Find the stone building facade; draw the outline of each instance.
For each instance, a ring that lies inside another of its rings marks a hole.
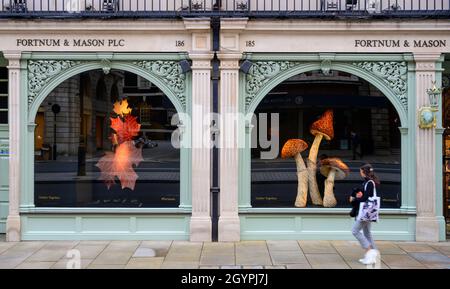
[[[205,14],[184,10],[176,13],[192,13],[187,15],[170,14],[166,8],[158,18],[129,19],[122,6],[120,11],[110,10],[117,18],[100,19],[98,12],[76,14],[88,18],[82,21],[75,18],[60,20],[41,18],[15,18],[1,7],[0,31],[0,63],[8,68],[8,124],[0,124],[0,217],[8,240],[117,239],[175,239],[197,241],[211,241],[215,232],[219,241],[266,239],[351,239],[348,208],[253,207],[252,202],[251,115],[267,95],[280,84],[294,76],[313,71],[331,72],[340,71],[365,80],[371,85],[360,92],[387,98],[398,116],[401,150],[392,150],[384,144],[392,141],[384,129],[393,120],[385,108],[370,110],[375,150],[382,155],[400,154],[399,175],[401,202],[398,208],[382,209],[382,221],[374,227],[376,239],[392,240],[442,241],[447,237],[443,201],[443,106],[439,102],[435,126],[424,128],[419,118],[420,109],[430,107],[428,91],[435,80],[440,87],[450,60],[449,7],[434,7],[435,13],[428,16],[430,8],[422,13],[427,19],[405,19],[388,7],[359,11],[356,6],[342,12],[343,19],[333,18],[331,13],[314,8],[316,16],[306,15],[290,6],[292,19],[280,19],[264,10],[254,14],[236,13],[229,17],[218,17],[204,6]],[[85,109],[88,113],[87,129],[89,150],[96,148],[95,136],[96,116],[101,115],[106,121],[111,107],[106,106],[114,88],[114,94],[123,95],[122,75],[115,75],[113,71],[126,71],[140,76],[159,88],[167,97],[181,116],[176,124],[181,142],[186,145],[180,149],[180,202],[177,208],[154,208],[36,207],[34,198],[36,117],[41,111],[46,119],[44,142],[52,143],[52,115],[48,103],[58,102],[63,110],[57,118],[57,131],[61,152],[75,154],[81,128],[75,124],[70,131],[66,123],[79,122],[79,99],[81,77],[87,74],[90,80],[84,100]],[[213,134],[223,146],[218,151],[216,163],[209,145]],[[106,88],[106,99],[97,99],[102,83]],[[212,122],[212,111],[221,112],[220,122]],[[357,19],[358,13],[364,13],[366,19]],[[414,8],[410,14],[421,13],[419,8]],[[388,17],[380,21],[376,14]]]

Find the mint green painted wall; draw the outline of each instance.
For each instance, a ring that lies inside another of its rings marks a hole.
[[[190,215],[186,214],[174,215],[167,215],[155,214],[151,215],[131,214],[122,215],[120,214],[76,214],[76,215],[60,213],[61,214],[22,214],[21,219],[23,240],[189,240],[189,235]]]
[[[9,193],[8,189],[9,185],[9,178],[8,180],[9,172],[9,163],[7,155],[0,155],[0,234],[6,232],[6,220],[8,213],[8,205]],[[8,146],[9,142],[8,124],[0,124],[0,150],[10,151]],[[7,66],[7,61],[3,57],[0,51],[0,66],[4,67]]]
[[[305,240],[355,240],[350,231],[355,220],[346,214],[287,214],[240,214],[241,226],[241,236],[242,240],[284,240],[288,239]],[[415,240],[415,216],[407,215],[382,215],[379,223],[373,224],[372,230],[375,240],[396,240],[411,241]]]
[[[9,195],[8,197],[9,191],[8,189],[9,185],[9,179],[8,181],[9,171],[8,172],[9,163],[8,156],[4,155],[0,155],[0,233],[6,233],[6,220],[8,213],[8,201]],[[0,125],[0,150],[8,150],[8,125]]]

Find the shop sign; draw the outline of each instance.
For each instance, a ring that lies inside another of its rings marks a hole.
[[[16,46],[19,47],[125,47],[125,39],[106,39],[100,38],[80,39],[76,38],[72,39],[41,39],[18,38],[16,41]]]
[[[447,47],[447,41],[445,40],[434,39],[430,40],[412,39],[414,40],[397,40],[375,39],[372,40],[356,39],[354,45],[355,48],[402,48],[411,48],[409,47],[418,48],[443,48]]]

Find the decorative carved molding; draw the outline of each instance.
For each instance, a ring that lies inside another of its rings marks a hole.
[[[407,63],[403,61],[395,62],[386,62],[369,61],[365,62],[354,62],[353,65],[365,70],[383,81],[394,93],[400,101],[407,112],[408,109],[407,82],[408,74],[408,68]],[[282,72],[297,66],[303,62],[293,61],[259,61],[254,63],[246,77],[245,87],[246,91],[245,107],[247,110],[258,93],[269,81]],[[320,68],[326,76],[331,70],[332,64],[330,60],[325,60],[320,63]]]
[[[331,73],[331,67],[332,65],[331,60],[327,59],[321,62],[321,70],[324,75],[329,76]]]
[[[250,105],[259,91],[274,77],[280,73],[296,66],[300,64],[300,62],[286,61],[257,61],[259,62],[254,62],[247,75],[246,76],[246,94],[245,105],[247,110]]]
[[[28,60],[28,104],[30,108],[36,97],[49,82],[54,77],[66,70],[82,63],[81,61],[65,60]],[[131,63],[134,65],[145,70],[149,73],[163,81],[174,93],[185,110],[186,106],[186,78],[182,71],[181,67],[177,61],[139,61]],[[109,74],[112,66],[112,61],[105,59],[100,62],[102,69],[105,74]]]
[[[146,70],[160,79],[172,90],[184,108],[186,108],[186,76],[183,72],[181,67],[177,61],[140,61],[132,63]]]
[[[101,62],[103,73],[104,71],[104,74],[108,75],[110,73],[112,64],[111,65],[111,61],[107,59],[103,59]]]
[[[406,111],[408,110],[407,82],[407,77],[408,67],[406,62],[358,62],[352,64],[367,71],[383,80],[393,91],[403,105]]]
[[[81,63],[80,61],[64,60],[28,60],[28,105],[31,106],[35,99],[35,98],[39,93],[52,78],[64,71]]]

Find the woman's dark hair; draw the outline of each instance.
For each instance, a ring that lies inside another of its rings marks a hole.
[[[375,184],[379,185],[380,183],[379,179],[376,175],[374,171],[373,166],[370,164],[366,164],[359,168],[362,170],[362,171],[365,177],[375,182]]]

